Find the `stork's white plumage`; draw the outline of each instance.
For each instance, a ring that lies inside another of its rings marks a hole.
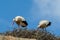
[[[51,22],[47,20],[43,20],[41,21],[40,21],[37,27],[38,27],[36,36],[37,36],[40,28],[43,29],[41,31],[46,34],[45,35],[47,34],[45,33],[46,31],[46,27],[47,27],[51,25]]]
[[[13,20],[13,24],[14,22],[19,26],[26,27],[28,25],[25,19],[21,16],[16,16]]]
[[[15,21],[19,21],[17,20],[25,21],[25,19],[21,16],[17,16],[12,20]]]
[[[38,28],[42,28],[43,29],[51,25],[51,22],[47,20],[43,20],[39,22]]]

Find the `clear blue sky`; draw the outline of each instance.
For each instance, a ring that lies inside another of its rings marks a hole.
[[[0,0],[0,32],[4,32],[8,30],[12,30],[14,28],[11,26],[12,20],[14,17],[20,15],[18,16],[23,16],[27,21],[28,23],[28,27],[27,25],[28,29],[36,29],[38,24],[40,20],[48,20],[52,22],[52,25],[51,26],[47,28],[47,30],[57,35],[60,35],[60,1],[58,0]],[[16,26],[15,24],[14,26]]]

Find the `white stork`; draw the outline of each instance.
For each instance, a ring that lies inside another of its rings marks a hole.
[[[18,27],[23,26],[21,27],[26,27],[28,24],[26,20],[21,16],[17,16],[13,19],[13,23],[14,25],[14,21],[18,26]]]
[[[41,21],[40,21],[37,27],[38,27],[36,36],[39,37],[37,36],[39,32],[40,27],[42,29],[41,32],[45,34],[43,35],[46,35],[46,31],[47,33],[46,28],[47,27],[51,25],[51,22],[47,20],[43,20]],[[41,35],[39,36],[44,36],[42,35]]]
[[[45,29],[47,29],[45,28],[51,25],[51,22],[47,20],[43,20],[39,22],[38,29],[41,28],[44,30]]]

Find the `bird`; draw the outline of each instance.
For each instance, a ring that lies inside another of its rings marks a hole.
[[[12,24],[13,26],[14,22],[18,25],[18,27],[22,26],[20,27],[26,27],[28,24],[24,17],[20,16],[15,16],[17,17],[13,18],[13,23]]]
[[[50,26],[51,24],[51,22],[47,20],[41,20],[38,25],[38,27],[37,25],[39,31],[39,27],[40,28],[44,30],[45,29],[46,31],[46,27]]]
[[[41,20],[38,25],[37,27],[38,27],[36,32],[37,34],[36,35],[38,38],[38,33],[40,32],[44,34],[39,36],[41,36],[46,35],[47,31],[46,30],[47,27],[51,25],[51,22],[48,20]],[[40,29],[41,29],[41,30],[40,31]]]

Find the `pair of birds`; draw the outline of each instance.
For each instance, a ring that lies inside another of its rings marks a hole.
[[[15,21],[15,23],[19,26],[17,27],[23,26],[21,27],[26,27],[28,24],[24,17],[20,16],[16,16],[13,20],[13,25]],[[38,28],[42,28],[43,29],[51,25],[51,22],[47,20],[43,20],[39,22],[38,27]]]

